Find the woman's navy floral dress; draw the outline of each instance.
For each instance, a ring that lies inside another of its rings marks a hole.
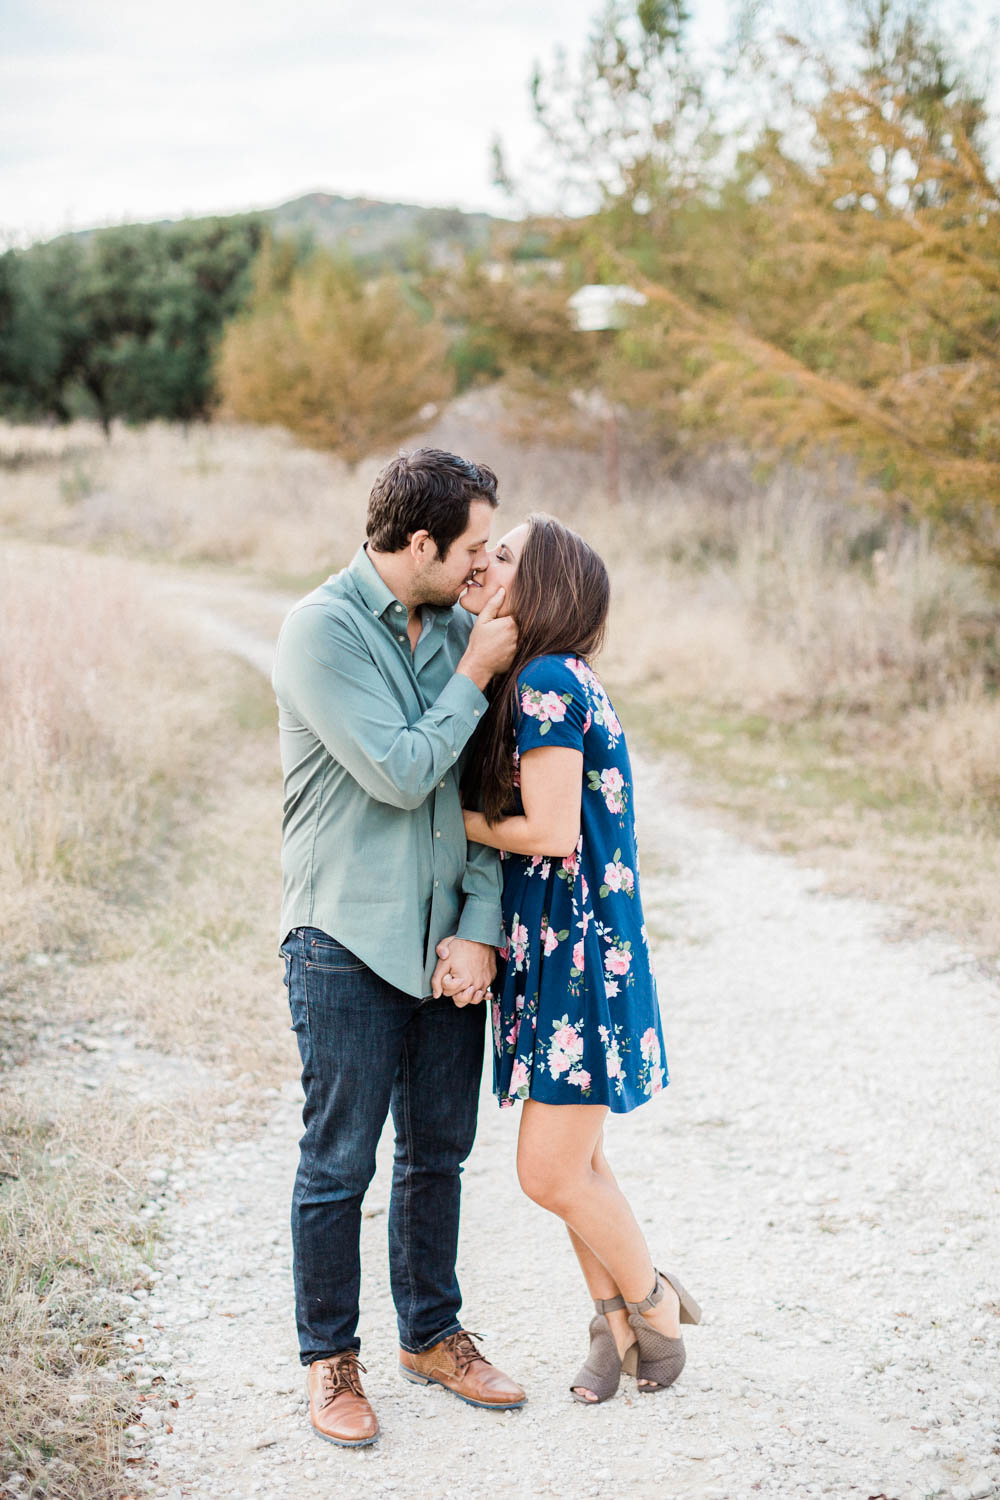
[[[516,722],[515,786],[519,785],[518,761],[528,750],[542,746],[566,746],[583,751],[581,836],[575,854],[566,859],[505,853],[503,889],[504,935],[492,1009],[495,1089],[502,1108],[528,1096],[546,1103],[595,1103],[625,1113],[660,1091],[667,1081],[657,994],[640,902],[630,763],[622,729],[602,684],[587,663],[574,656],[550,655],[534,660],[518,677],[520,708]]]

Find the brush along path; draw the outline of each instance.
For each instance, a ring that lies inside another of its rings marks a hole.
[[[567,1387],[584,1354],[589,1307],[561,1227],[521,1196],[512,1170],[517,1113],[499,1112],[484,1087],[479,1139],[465,1175],[460,1269],[468,1324],[485,1334],[485,1353],[528,1386],[529,1402],[519,1413],[485,1413],[398,1378],[385,1240],[391,1141],[386,1133],[363,1221],[362,1357],[383,1433],[373,1448],[348,1452],[318,1442],[308,1427],[292,1317],[288,1207],[299,1132],[300,1089],[292,1077],[277,1094],[265,1129],[187,1162],[176,1193],[167,1179],[158,1282],[134,1314],[136,1356],[152,1398],[145,1424],[132,1435],[136,1477],[168,1497],[487,1496],[753,1496],[969,1497],[1000,1493],[997,1393],[1000,1389],[1000,1199],[997,1188],[1000,985],[947,941],[888,942],[886,909],[821,893],[821,875],[739,843],[681,800],[677,772],[636,757],[644,903],[656,956],[672,1084],[664,1096],[608,1127],[608,1152],[661,1264],[680,1273],[706,1311],[703,1326],[685,1331],[690,1361],[676,1388],[646,1397],[627,1379],[613,1402],[594,1410],[572,1403]],[[248,657],[245,620],[230,645]],[[224,607],[217,592],[198,609]]]

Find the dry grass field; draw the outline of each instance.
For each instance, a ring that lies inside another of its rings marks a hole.
[[[452,404],[420,438],[492,462],[501,476],[500,531],[533,509],[548,509],[582,530],[607,557],[615,585],[613,631],[603,669],[652,739],[688,757],[712,797],[764,840],[821,860],[834,883],[904,901],[915,920],[944,923],[985,953],[1000,952],[1000,923],[993,899],[1000,823],[1000,602],[984,577],[937,550],[927,531],[887,517],[841,470],[816,475],[783,468],[759,479],[746,455],[722,451],[671,475],[641,451],[623,450],[621,504],[606,504],[603,456],[585,441],[560,447],[522,440],[492,393],[477,392]],[[350,470],[336,459],[301,448],[282,432],[221,426],[180,431],[154,425],[141,431],[117,431],[109,446],[95,429],[76,427],[50,437],[11,428],[0,439],[0,529],[41,540],[200,567],[214,565],[295,593],[347,561],[362,531],[365,496],[382,454]]]
[[[0,431],[0,702],[0,1047],[4,1064],[0,1218],[5,1326],[0,1338],[0,1478],[25,1474],[23,1493],[88,1500],[130,1493],[122,1431],[142,1398],[141,1383],[116,1368],[131,1299],[151,1283],[147,1258],[158,1210],[148,1165],[177,1156],[223,1123],[261,1110],[291,1048],[274,953],[279,790],[270,695],[259,675],[207,646],[164,597],[156,581],[181,575],[239,580],[251,614],[255,590],[299,592],[348,560],[362,533],[366,494],[381,456],[350,470],[274,431],[227,428],[151,428],[103,438],[93,429]],[[982,578],[936,551],[930,538],[849,495],[849,484],[781,470],[758,482],[740,454],[720,454],[674,477],[657,476],[640,453],[624,454],[621,504],[608,507],[598,451],[527,443],[509,434],[488,396],[456,402],[421,439],[494,463],[502,479],[497,535],[532,509],[548,509],[579,528],[607,556],[614,582],[614,626],[603,669],[631,731],[685,763],[692,791],[760,840],[821,866],[833,886],[893,900],[908,924],[946,927],[986,957],[1000,954],[1000,723],[997,601]]]
[[[124,560],[7,542],[0,565],[0,680],[4,717],[0,806],[0,1287],[0,1485],[20,1473],[19,1494],[91,1500],[130,1493],[124,1430],[141,1409],[144,1387],[118,1365],[129,1336],[129,1313],[150,1283],[149,1251],[159,1207],[149,1171],[205,1140],[220,1120],[253,1117],[289,1066],[273,926],[277,850],[272,710],[266,685],[250,668],[208,650],[157,602],[149,581]]]

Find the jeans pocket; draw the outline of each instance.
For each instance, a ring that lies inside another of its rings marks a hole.
[[[350,950],[335,940],[317,930],[306,931],[303,935],[306,968],[324,970],[334,972],[356,972],[364,970],[367,966]]]

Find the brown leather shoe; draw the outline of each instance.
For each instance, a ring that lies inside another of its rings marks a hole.
[[[308,1366],[307,1383],[311,1424],[319,1437],[341,1446],[364,1446],[374,1442],[379,1432],[376,1416],[361,1387],[359,1371],[364,1371],[356,1351],[350,1349],[328,1358],[315,1361]]]
[[[400,1349],[400,1372],[404,1378],[418,1384],[439,1384],[467,1403],[479,1407],[506,1409],[520,1407],[527,1399],[525,1391],[483,1357],[473,1342],[474,1336],[464,1329],[448,1336],[424,1352],[416,1354]]]

